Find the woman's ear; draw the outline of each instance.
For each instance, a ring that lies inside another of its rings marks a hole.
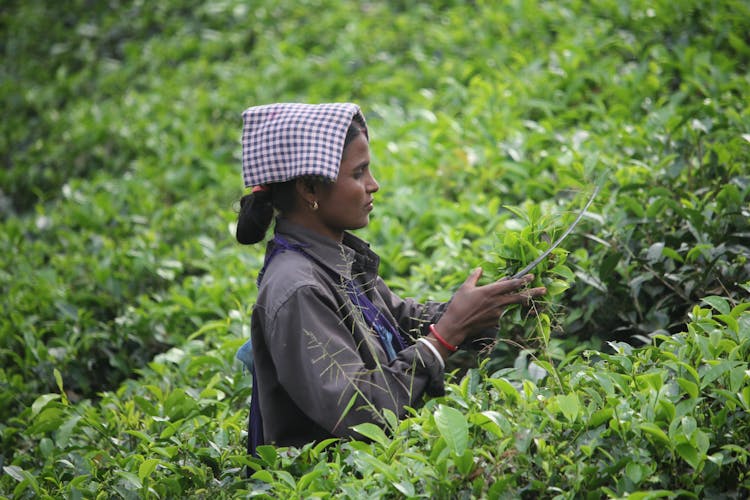
[[[302,178],[298,178],[295,182],[295,190],[298,196],[307,204],[312,204],[316,199],[316,192],[315,185],[310,179]]]

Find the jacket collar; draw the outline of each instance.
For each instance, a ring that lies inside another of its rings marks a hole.
[[[275,231],[289,241],[303,245],[306,252],[308,252],[329,269],[347,279],[357,278],[361,276],[368,282],[377,276],[379,265],[379,257],[370,248],[368,243],[350,233],[345,232],[341,244],[312,230],[283,218],[277,218],[276,222]]]

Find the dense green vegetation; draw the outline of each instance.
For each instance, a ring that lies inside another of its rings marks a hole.
[[[230,497],[249,493],[274,497],[540,497],[577,498],[746,497],[750,492],[750,121],[750,6],[746,1],[527,1],[339,2],[324,0],[109,2],[7,1],[1,11],[0,95],[5,109],[0,142],[0,387],[0,495],[11,497]],[[602,189],[576,232],[535,271],[551,293],[532,318],[519,309],[507,311],[495,348],[476,358],[465,354],[444,398],[433,399],[387,430],[361,425],[364,442],[323,443],[298,449],[263,448],[260,460],[245,456],[244,439],[251,382],[233,355],[249,335],[249,320],[263,248],[244,248],[233,241],[233,223],[242,189],[239,156],[240,112],[249,105],[279,101],[343,101],[360,103],[371,127],[373,170],[381,185],[370,226],[360,232],[382,257],[382,276],[404,296],[447,299],[473,266],[482,265],[487,280],[513,273],[536,256],[571,222],[596,183]]]

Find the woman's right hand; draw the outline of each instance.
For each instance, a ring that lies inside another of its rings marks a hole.
[[[533,298],[546,294],[546,288],[540,287],[520,290],[533,280],[533,275],[528,274],[518,279],[503,278],[488,285],[476,286],[482,274],[482,268],[476,268],[455,293],[448,307],[436,325],[435,328],[441,337],[450,344],[457,346],[469,338],[487,328],[495,327],[506,306],[513,304],[529,304]],[[432,342],[440,349],[445,358],[451,353],[438,342]],[[434,335],[430,334],[428,338]]]

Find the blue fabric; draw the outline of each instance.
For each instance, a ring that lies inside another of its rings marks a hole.
[[[236,358],[244,364],[248,371],[253,371],[253,359],[252,342],[250,339],[239,348],[236,354]]]
[[[395,359],[398,352],[407,346],[395,327],[377,308],[361,289],[351,280],[345,280],[339,275],[321,263],[314,257],[304,250],[304,246],[300,244],[292,244],[277,234],[273,240],[274,244],[270,252],[266,254],[263,267],[259,273],[257,282],[259,286],[268,265],[275,256],[284,251],[294,251],[303,255],[319,265],[337,279],[346,283],[348,295],[353,304],[359,308],[368,327],[375,331],[382,346],[386,352],[389,361]],[[252,343],[249,339],[238,351],[236,357],[241,360],[252,373],[253,384],[252,388],[248,435],[248,453],[257,457],[256,447],[264,443],[262,419],[258,399],[258,386],[252,358]]]
[[[403,340],[394,327],[383,315],[354,282],[351,280],[347,282],[347,290],[350,300],[359,308],[363,315],[366,324],[377,333],[381,344],[388,356],[389,362],[396,358],[396,353],[405,347]]]

